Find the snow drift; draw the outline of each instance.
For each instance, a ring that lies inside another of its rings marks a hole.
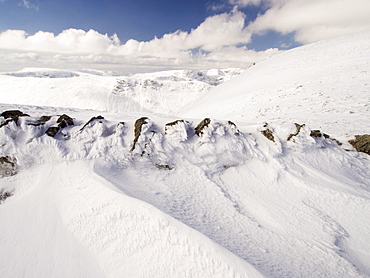
[[[77,72],[75,77],[56,72],[46,77],[36,71],[34,77],[0,76],[1,106],[0,129],[0,276],[5,277],[33,277],[48,276],[59,277],[366,277],[370,277],[370,156],[357,151],[348,141],[358,135],[370,133],[367,114],[369,93],[367,82],[370,53],[369,37],[366,33],[321,42],[286,52],[259,63],[228,82],[217,81],[221,72],[212,71],[204,76],[183,71],[150,74],[151,78],[141,76],[131,77],[114,77]],[[145,96],[144,85],[160,97],[170,97],[173,106],[164,111],[153,95]],[[184,102],[180,84],[185,84],[193,89],[218,85],[214,89],[197,91]],[[174,117],[162,113],[180,110]],[[50,85],[60,91],[55,95]],[[81,94],[82,82],[87,90]]]

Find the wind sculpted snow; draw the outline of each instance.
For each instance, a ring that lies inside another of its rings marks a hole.
[[[68,272],[73,274],[71,259],[80,261],[79,276],[88,275],[95,270],[95,276],[149,276],[154,268],[157,277],[189,276],[194,277],[256,277],[261,274],[275,277],[324,276],[347,277],[361,277],[369,273],[368,259],[370,247],[368,237],[370,204],[369,179],[369,158],[355,151],[347,152],[332,139],[323,137],[311,137],[310,129],[304,126],[293,139],[287,140],[295,126],[271,127],[275,135],[275,142],[266,139],[258,129],[241,132],[233,122],[210,119],[197,136],[195,128],[197,124],[186,120],[163,123],[168,118],[164,118],[157,124],[147,117],[140,127],[134,149],[134,120],[113,122],[102,116],[89,119],[85,116],[93,112],[69,111],[77,125],[64,126],[54,138],[45,134],[46,130],[57,123],[59,116],[53,116],[43,125],[32,125],[39,117],[26,116],[1,127],[2,155],[17,158],[18,177],[8,177],[3,189],[15,191],[1,206],[3,254],[13,254],[12,263],[2,270],[6,277],[14,267],[33,275],[43,268],[41,273],[58,275],[64,267],[51,261],[58,258],[71,267]],[[30,237],[43,247],[35,250],[34,245],[27,249],[27,236],[22,233],[7,233],[19,225],[24,227]],[[23,267],[16,258],[24,249],[29,250],[23,256],[27,262]],[[40,228],[50,225],[55,228],[43,228],[45,236],[36,235]],[[32,268],[35,257],[49,265],[39,264]],[[56,232],[55,245],[48,246],[47,241],[52,239]],[[23,222],[23,209],[28,211],[27,221]],[[76,257],[64,257],[71,251]]]
[[[126,77],[106,76],[102,73],[90,71],[29,70],[0,76],[1,99],[0,112],[19,110],[0,117],[0,221],[0,277],[315,277],[370,277],[370,155],[357,151],[348,141],[370,133],[368,117],[369,37],[366,33],[325,41],[288,51],[261,62],[230,81],[218,80],[219,76],[232,76],[215,70],[205,73],[176,71]],[[177,114],[169,117],[163,113]]]

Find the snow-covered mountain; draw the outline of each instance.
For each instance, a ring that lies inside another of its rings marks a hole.
[[[243,70],[239,69],[210,70],[206,71],[177,70],[143,74],[138,74],[131,76],[111,76],[102,72],[93,70],[71,71],[52,69],[36,69],[29,68],[16,72],[4,73],[0,77],[0,88],[1,94],[7,94],[2,97],[2,102],[13,104],[36,105],[44,105],[58,107],[66,107],[116,112],[124,111],[128,112],[153,111],[157,113],[171,114],[184,105],[193,101],[214,87],[240,74]]]
[[[364,152],[370,149],[370,137],[357,135],[369,134],[369,92],[370,32],[325,41],[288,51],[261,62],[239,74],[240,70],[214,70],[206,72],[174,71],[119,77],[92,71],[67,71],[44,69],[32,69],[0,75],[0,202],[0,277],[331,277],[370,277],[370,156]]]

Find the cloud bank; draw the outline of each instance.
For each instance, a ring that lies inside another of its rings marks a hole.
[[[251,41],[251,34],[245,27],[245,15],[235,8],[231,12],[219,14],[209,17],[196,28],[188,32],[179,30],[173,33],[166,34],[160,38],[154,38],[149,41],[139,41],[131,39],[122,44],[117,35],[109,36],[93,30],[88,31],[73,29],[65,30],[59,34],[41,31],[31,35],[21,30],[8,30],[0,33],[0,58],[3,62],[3,66],[0,70],[3,71],[10,67],[37,66],[62,67],[66,68],[85,67],[125,69],[135,71],[147,69],[194,68],[233,67],[245,67],[278,51],[274,49],[258,52],[247,49],[244,45]]]
[[[253,34],[262,34],[266,31],[271,30],[286,34],[294,32],[296,41],[305,44],[328,38],[351,34],[370,30],[370,0],[228,0],[229,4],[238,5],[241,7],[246,7],[250,5],[261,5],[266,7],[266,12],[260,15],[247,27],[247,31]]]
[[[90,68],[104,69],[122,72],[133,72],[182,68],[208,68],[247,67],[252,63],[277,53],[279,49],[270,49],[263,51],[256,51],[248,49],[246,45],[251,42],[253,35],[262,35],[267,31],[272,30],[284,34],[294,34],[295,41],[304,44],[332,37],[370,30],[370,0],[222,0],[222,5],[237,5],[241,8],[247,8],[252,5],[259,5],[264,12],[246,24],[246,15],[235,6],[232,11],[215,15],[207,18],[197,27],[189,31],[178,31],[164,35],[160,38],[156,37],[149,41],[139,41],[131,39],[123,44],[116,35],[110,36],[91,30],[87,31],[75,29],[65,30],[58,34],[41,31],[31,35],[21,30],[8,30],[0,33],[0,71],[14,70],[26,67]]]

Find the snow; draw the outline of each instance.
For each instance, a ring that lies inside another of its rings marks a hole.
[[[184,117],[201,117],[228,118],[245,123],[252,124],[267,122],[291,122],[304,123],[315,129],[319,129],[335,137],[344,137],[348,134],[355,134],[369,132],[370,96],[370,36],[367,32],[328,40],[304,46],[277,54],[247,69],[240,75],[228,82],[213,89],[195,101],[185,106],[179,114]]]
[[[355,135],[369,132],[368,110],[369,96],[368,82],[370,53],[369,32],[325,41],[284,52],[259,63],[238,76],[241,70],[172,71],[126,76],[111,76],[91,70],[69,71],[46,69],[31,69],[0,75],[1,111],[17,109],[30,115],[8,123],[0,116],[0,157],[8,156],[16,161],[15,175],[0,178],[0,190],[14,193],[0,204],[0,277],[307,277],[370,277],[370,156],[356,152],[347,141]],[[45,135],[46,130],[57,125],[61,114],[72,116],[74,124],[61,129],[55,137]],[[331,136],[313,137],[310,132],[318,128]],[[52,116],[44,125],[36,125],[40,116]],[[268,140],[261,132],[267,129],[271,131],[275,141]],[[135,137],[136,120],[141,118],[140,136]],[[202,128],[197,126],[205,117],[210,117]]]
[[[91,70],[71,71],[52,69],[39,69],[27,68],[18,72],[4,73],[0,76],[0,84],[1,98],[3,103],[13,104],[34,105],[58,107],[65,107],[115,112],[145,112],[149,111],[157,113],[173,114],[184,105],[198,98],[201,94],[241,73],[241,69],[229,69],[219,70],[217,74],[208,75],[206,71],[199,71],[181,70],[142,74],[138,74],[131,76],[111,76],[105,73]]]

